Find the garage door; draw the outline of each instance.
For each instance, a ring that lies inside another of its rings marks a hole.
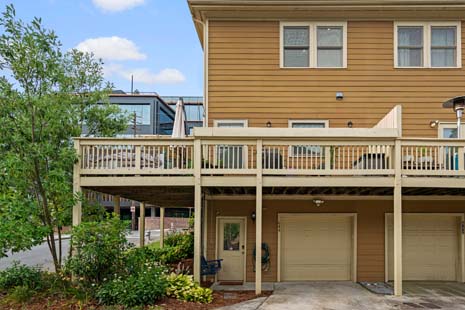
[[[457,278],[457,273],[459,266],[459,237],[460,217],[455,215],[433,214],[403,214],[403,280],[422,280],[455,281]],[[387,215],[388,233],[388,276],[389,280],[393,280],[393,219],[392,214]]]
[[[353,216],[349,215],[296,214],[280,214],[280,247],[281,258],[280,281],[330,280],[350,280],[352,276],[353,238]]]

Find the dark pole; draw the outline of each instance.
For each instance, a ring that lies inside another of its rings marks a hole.
[[[131,96],[133,94],[134,84],[133,74],[132,76],[131,74]]]
[[[138,136],[137,135],[137,115],[135,111],[133,114],[133,129],[134,137]]]

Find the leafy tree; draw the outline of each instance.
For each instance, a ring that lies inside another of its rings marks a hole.
[[[16,17],[14,5],[8,5],[0,18],[0,80],[0,257],[5,256],[8,250],[17,251],[28,249],[46,239],[57,271],[61,269],[61,227],[69,223],[71,210],[78,197],[73,196],[72,185],[72,169],[77,157],[71,138],[81,136],[85,126],[89,135],[100,136],[111,136],[125,129],[129,119],[117,106],[108,104],[108,95],[112,85],[104,83],[102,63],[91,55],[74,50],[63,52],[59,40],[54,32],[44,28],[39,18],[35,18],[29,23],[25,23]],[[58,249],[56,243],[54,231],[58,232]]]

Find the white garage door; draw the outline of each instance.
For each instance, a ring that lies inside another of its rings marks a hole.
[[[403,214],[403,280],[424,280],[453,281],[457,280],[457,273],[459,266],[459,243],[460,217],[455,215],[435,214]],[[387,215],[388,251],[388,276],[389,280],[393,280],[393,219],[392,214]]]
[[[280,214],[280,252],[281,258],[280,281],[330,280],[349,280],[352,278],[353,248],[353,216],[349,215],[337,215],[333,214],[329,215],[317,214]]]

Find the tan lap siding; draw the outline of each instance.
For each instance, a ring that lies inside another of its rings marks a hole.
[[[357,281],[384,281],[385,263],[385,230],[384,226],[385,214],[392,212],[392,202],[388,201],[328,201],[320,208],[315,207],[311,201],[264,201],[263,222],[263,242],[269,243],[271,258],[271,267],[269,271],[263,272],[263,280],[267,282],[277,281],[277,255],[278,251],[277,244],[278,237],[277,224],[278,213],[357,213]],[[249,218],[255,207],[254,201],[210,201],[208,215],[208,259],[216,258],[215,252],[216,232],[216,216],[247,216],[247,281],[255,281],[252,262],[252,254],[255,244],[255,223]],[[419,213],[423,212],[430,213],[465,213],[465,202],[461,201],[404,201],[404,212]]]
[[[352,120],[355,127],[371,127],[395,105],[403,104],[404,136],[437,136],[437,130],[429,127],[430,121],[434,119],[453,121],[453,112],[441,108],[441,103],[448,98],[458,95],[464,95],[465,69],[393,69],[393,22],[386,21],[374,22],[364,22],[360,21],[348,23],[348,69],[279,69],[279,21],[210,21],[209,40],[209,125],[213,126],[213,119],[249,119],[249,127],[264,127],[270,119],[274,127],[288,127],[288,119],[330,119],[330,127],[345,127],[348,121]],[[343,91],[345,96],[343,101],[335,101],[336,91]],[[465,22],[462,22],[462,41],[465,46]],[[465,48],[461,55],[465,64]]]

